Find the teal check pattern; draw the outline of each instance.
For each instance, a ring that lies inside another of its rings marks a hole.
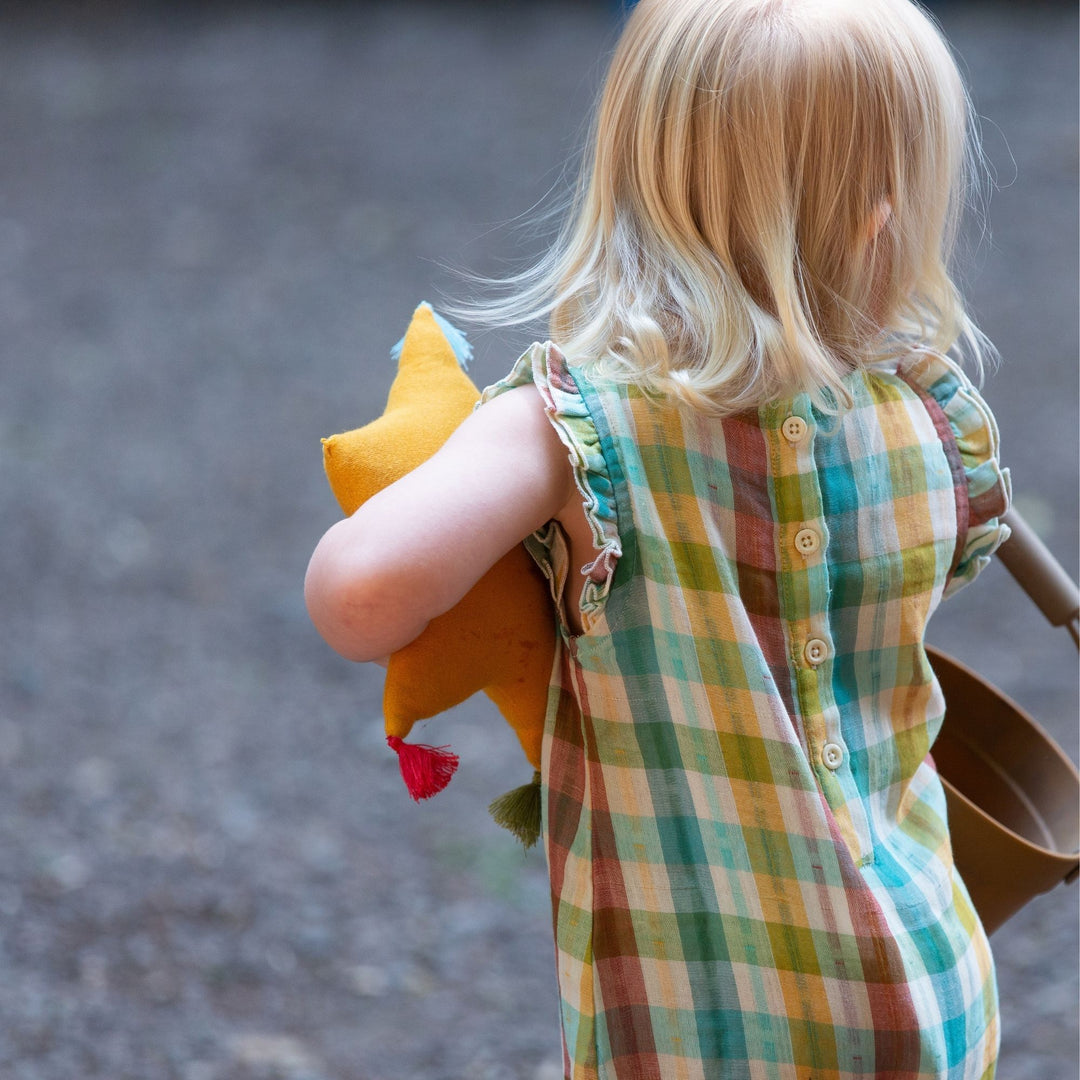
[[[551,688],[542,767],[544,834],[551,881],[566,1076],[575,1080],[843,1080],[857,1078],[984,1080],[993,1076],[1000,1031],[993,964],[985,934],[952,862],[943,792],[930,754],[945,705],[922,645],[926,623],[941,600],[972,579],[1007,535],[1008,473],[1000,467],[994,417],[961,371],[939,355],[918,354],[891,370],[857,371],[846,380],[855,404],[837,415],[821,410],[805,394],[721,421],[650,398],[635,388],[570,366],[554,346],[537,344],[486,397],[529,382],[536,386],[570,457],[594,536],[597,557],[576,576],[560,526],[552,522],[527,542],[552,586],[560,617],[560,641]],[[579,583],[583,634],[568,631],[564,604],[577,602]]]

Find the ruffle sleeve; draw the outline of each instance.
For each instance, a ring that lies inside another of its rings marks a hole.
[[[586,402],[562,353],[550,343],[534,343],[520,358],[506,377],[483,390],[479,405],[508,390],[531,383],[536,386],[555,430],[566,449],[593,538],[596,557],[579,571],[584,579],[581,591],[580,612],[586,633],[595,622],[610,591],[616,565],[622,553],[615,501],[615,491],[598,432]],[[568,548],[558,524],[550,522],[526,540],[526,547],[547,577],[564,627],[566,623],[563,605],[569,573]]]
[[[989,562],[993,552],[1010,536],[1010,529],[1001,519],[1011,503],[1011,480],[1009,470],[1000,465],[998,427],[991,410],[965,374],[949,358],[933,353],[925,353],[903,365],[899,374],[920,396],[934,422],[952,470],[957,508],[957,542],[953,562],[943,595],[947,598],[974,579]]]

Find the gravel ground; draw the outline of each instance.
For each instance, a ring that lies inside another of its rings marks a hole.
[[[427,738],[453,742],[464,763],[448,792],[419,808],[408,802],[380,733],[381,672],[335,659],[307,625],[299,588],[307,555],[336,512],[321,475],[319,438],[380,413],[392,370],[386,355],[418,300],[462,290],[446,263],[497,273],[540,241],[503,226],[556,185],[599,75],[598,55],[614,33],[613,4],[334,4],[173,7],[112,3],[76,7],[4,6],[0,19],[0,322],[0,522],[0,1080],[556,1080],[560,1072],[545,867],[487,820],[485,803],[529,774],[509,733],[482,699],[429,724]],[[1020,507],[1075,576],[1077,543],[1077,279],[1076,16],[1070,7],[945,5],[941,14],[971,73],[998,182],[970,290],[978,314],[1006,360],[985,391],[997,410]],[[1077,889],[1061,889],[1031,905],[996,936],[1005,1027],[1003,1080],[1071,1080],[1077,1076]],[[999,567],[942,613],[934,637],[994,676],[1077,757],[1076,653],[1063,633],[1051,631]],[[497,378],[524,342],[489,334],[478,341],[477,380]]]

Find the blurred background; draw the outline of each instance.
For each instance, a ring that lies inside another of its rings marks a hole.
[[[338,513],[322,476],[320,438],[378,415],[394,370],[388,355],[418,301],[467,291],[447,266],[501,274],[540,249],[542,235],[509,226],[561,183],[620,20],[618,2],[155,4],[114,2],[4,6],[0,14],[0,858],[0,1079],[14,1080],[559,1080],[557,1009],[544,861],[489,822],[486,803],[530,775],[510,732],[482,698],[426,725],[425,741],[453,743],[463,765],[447,792],[421,807],[409,802],[381,733],[381,671],[336,659],[307,625],[300,587],[310,549]],[[1074,5],[950,3],[935,8],[969,72],[996,181],[987,235],[977,234],[968,286],[974,310],[1005,359],[984,390],[996,410],[1019,508],[1075,577],[1077,570],[1077,20]],[[1077,1074],[1077,887],[1039,898],[995,936],[1004,1018],[1003,1080],[1073,1080]],[[931,635],[1023,703],[1077,760],[1076,652],[997,566],[942,611]],[[504,373],[527,339],[474,334],[480,385]]]

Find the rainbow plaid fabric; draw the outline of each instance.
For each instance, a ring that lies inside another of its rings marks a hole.
[[[996,521],[1009,502],[1008,474],[998,466],[994,419],[964,376],[941,357],[920,355],[894,371],[850,375],[854,407],[838,417],[819,412],[805,395],[722,422],[663,405],[634,389],[571,370],[555,347],[534,345],[485,398],[529,381],[537,385],[574,466],[599,553],[583,573],[581,636],[563,629],[551,690],[543,763],[544,834],[551,879],[566,1076],[579,1080],[837,1080],[856,1077],[973,1079],[993,1077],[999,1033],[994,969],[987,939],[952,864],[942,788],[928,754],[943,716],[943,699],[922,647],[925,624],[942,597],[973,578],[1008,531]],[[560,605],[578,590],[561,530],[553,523],[528,541]]]

